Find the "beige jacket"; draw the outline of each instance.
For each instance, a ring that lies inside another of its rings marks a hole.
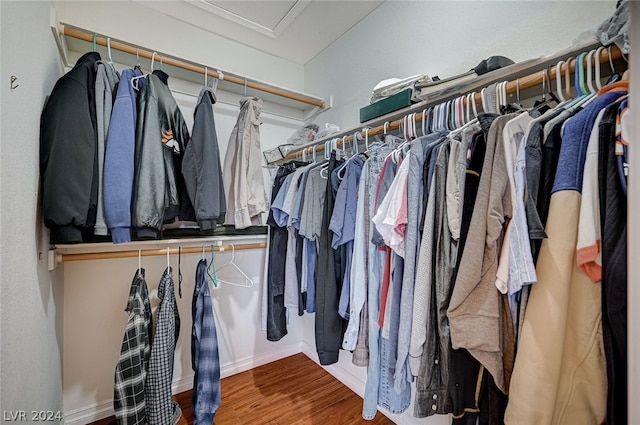
[[[256,97],[245,97],[240,100],[240,113],[229,140],[224,162],[224,186],[227,203],[227,213],[226,224],[234,224],[237,229],[262,224],[261,214],[268,212],[269,205],[263,177],[259,127],[261,123],[259,119],[262,109],[262,100]]]
[[[546,230],[549,237],[543,241],[537,265],[538,282],[533,285],[528,303],[511,383],[510,397],[504,421],[509,425],[553,424],[562,425],[585,425],[602,423],[606,417],[606,395],[607,385],[601,323],[601,293],[600,283],[594,283],[584,274],[578,270],[576,260],[576,246],[581,195],[575,191],[560,191],[552,195]]]
[[[454,349],[464,348],[487,369],[492,376],[498,388],[506,393],[508,389],[508,380],[511,370],[511,365],[505,363],[505,351],[513,353],[513,328],[504,328],[512,318],[503,316],[509,312],[504,307],[503,296],[499,293],[495,285],[499,251],[504,231],[505,222],[511,215],[511,200],[505,163],[504,148],[502,141],[502,131],[506,123],[517,115],[515,114],[497,117],[492,124],[487,136],[485,158],[469,230],[447,314],[450,322],[451,341]]]

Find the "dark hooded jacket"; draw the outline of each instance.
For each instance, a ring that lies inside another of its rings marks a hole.
[[[95,94],[96,62],[101,58],[97,52],[88,52],[79,59],[73,69],[58,80],[42,112],[40,126],[40,168],[42,183],[43,212],[45,225],[51,230],[50,239],[51,244],[83,242],[83,233],[92,234],[96,219],[98,192],[98,169]]]

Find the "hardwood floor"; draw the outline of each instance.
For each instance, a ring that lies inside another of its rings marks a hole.
[[[222,400],[215,417],[215,425],[336,425],[367,424],[376,425],[391,424],[394,423],[379,412],[373,421],[362,420],[362,399],[356,394],[303,354],[300,353],[221,380]],[[191,390],[174,396],[182,408],[184,418],[188,424],[193,424],[193,414],[191,410]],[[107,425],[112,418],[107,418],[91,425]]]

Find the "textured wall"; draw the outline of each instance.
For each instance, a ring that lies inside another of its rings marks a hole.
[[[3,203],[0,217],[1,319],[1,407],[3,411],[27,410],[27,419],[31,419],[31,410],[56,412],[62,409],[62,381],[61,362],[62,340],[62,280],[59,273],[48,274],[47,267],[48,232],[44,230],[38,204],[39,119],[44,100],[62,71],[49,25],[50,2],[31,1],[25,2],[2,1],[0,5],[1,13],[1,57],[2,69],[0,91],[1,111],[0,197]],[[10,75],[17,75],[19,87],[13,91],[9,89]]]

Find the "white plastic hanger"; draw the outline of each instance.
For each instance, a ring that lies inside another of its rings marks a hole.
[[[482,108],[484,112],[486,112],[488,111],[486,99],[485,94],[486,87],[481,90]]]
[[[130,82],[132,87],[137,91],[139,90],[139,86],[138,81],[147,77],[150,74],[145,74],[131,78]],[[154,65],[155,57],[157,54],[157,52],[153,52],[151,60],[151,71],[152,73],[154,69]]]
[[[562,85],[562,74],[561,72],[562,68],[562,64],[566,63],[563,61],[559,61],[556,65],[556,91],[561,101],[564,102],[567,100],[564,95]]]
[[[422,123],[421,121],[422,132],[423,136],[426,136],[426,120],[427,120],[426,116],[427,112],[427,108],[422,111]]]
[[[231,243],[232,253],[232,257],[230,261],[215,269],[217,274],[222,269],[228,266],[232,267],[241,274],[244,279],[244,283],[239,283],[228,281],[218,278],[218,282],[220,282],[236,286],[250,288],[254,286],[254,281],[234,262],[235,256],[235,246]],[[224,247],[219,247],[220,252],[224,252]]]
[[[602,89],[601,76],[601,65],[600,61],[602,50],[603,52],[604,48],[603,45],[596,50],[595,59],[595,83],[598,90]]]
[[[588,53],[587,58],[587,84],[588,88],[591,93],[595,93],[597,91],[596,90],[593,83],[593,75],[592,60],[596,50],[592,50]]]

